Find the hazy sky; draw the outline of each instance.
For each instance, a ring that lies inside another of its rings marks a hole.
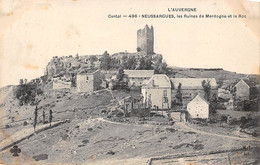
[[[243,73],[259,73],[259,21],[259,3],[251,1],[244,1],[232,0],[228,1],[220,0],[178,0],[174,1],[166,0],[157,1],[153,0],[133,1],[128,0],[124,1],[116,0],[101,1],[75,0],[40,0],[36,1],[28,0],[0,0],[0,63],[1,69],[0,82],[0,86],[11,84],[17,84],[20,78],[25,78],[29,79],[43,75],[44,69],[46,65],[53,56],[73,55],[77,54],[82,55],[101,54],[106,50],[111,54],[122,51],[135,52],[137,43],[136,32],[139,28],[144,28],[145,24],[154,25],[155,41],[155,52],[163,55],[168,65],[183,67],[220,67],[232,71]],[[190,18],[182,19],[145,19],[139,18],[135,19],[131,18],[109,19],[107,14],[179,14],[168,12],[168,8],[178,8],[185,7],[197,8],[197,13],[185,13],[188,14],[247,14],[247,19],[194,19]]]

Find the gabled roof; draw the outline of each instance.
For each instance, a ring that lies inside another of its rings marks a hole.
[[[124,70],[124,74],[126,74],[129,78],[138,77],[136,78],[148,77],[152,77],[154,73],[154,70]]]
[[[78,75],[80,75],[93,74],[95,73],[100,70],[96,70],[86,69],[88,70],[83,70],[78,73]]]
[[[209,102],[204,99],[203,97],[198,94],[195,98],[191,100],[188,104],[192,102],[200,102],[198,103],[202,102],[200,103],[204,102],[208,104],[209,106]]]
[[[255,87],[255,85],[248,79],[242,79],[238,82],[243,81],[250,87]]]
[[[173,84],[173,88],[176,89],[178,88],[180,82],[181,84],[181,89],[203,89],[202,85],[202,81],[205,80],[206,82],[210,82],[211,88],[216,88],[217,86],[216,79],[214,78],[170,78],[170,79]]]
[[[144,87],[160,87],[167,88],[171,88],[171,82],[169,78],[169,77],[164,74],[154,74],[149,80]]]

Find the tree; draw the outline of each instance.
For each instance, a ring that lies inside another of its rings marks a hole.
[[[37,124],[38,110],[38,109],[37,104],[34,112],[34,122],[33,124],[34,128],[34,132]]]
[[[147,56],[145,59],[145,63],[144,68],[145,70],[149,70],[153,69],[152,66],[152,60],[150,56]]]
[[[132,69],[132,70],[136,68],[137,61],[136,60],[135,56],[134,56],[127,58],[126,65],[126,66],[123,67],[126,69]]]
[[[41,95],[43,92],[39,86],[37,81],[34,81],[27,83],[27,80],[24,80],[20,79],[20,82],[18,86],[15,91],[15,95],[18,100],[19,98],[19,105],[22,106],[22,105],[30,103],[32,105],[36,105],[35,99],[36,101],[36,96]]]
[[[128,67],[128,56],[124,55],[122,58],[122,67],[125,69],[129,68]]]
[[[95,62],[99,59],[94,55],[93,55],[91,56],[90,57],[90,65],[91,63],[90,68],[93,69],[94,69],[95,66],[94,63]]]
[[[111,58],[110,65],[111,70],[112,69],[116,69],[120,68],[120,65],[118,59],[114,58]]]
[[[163,59],[161,55],[159,56],[158,56],[154,65],[154,68],[155,74],[165,74],[167,70],[167,66],[166,62],[163,62]]]
[[[140,49],[142,48],[138,47],[136,48],[137,52],[140,52],[142,50]]]
[[[52,110],[50,108],[49,113],[49,121],[51,127],[52,118],[53,118],[52,114]]]
[[[72,87],[76,87],[77,86],[76,79],[76,73],[72,73],[71,76],[71,85]]]
[[[162,63],[158,66],[158,72],[157,70],[158,74],[165,74],[167,71],[167,64],[164,62]]]
[[[231,93],[234,99],[235,99],[236,95],[236,86],[230,87],[231,89],[230,88],[230,93]]]
[[[44,110],[42,115],[43,117],[43,125],[45,122],[45,111]]]
[[[144,70],[145,68],[145,58],[143,57],[142,56],[139,60],[139,64],[137,68],[139,70]]]
[[[124,72],[123,68],[119,68],[118,73],[116,76],[116,78],[119,80],[117,81],[122,81],[124,77]]]
[[[149,116],[148,115],[149,119],[150,121],[150,116],[152,104],[151,97],[151,93],[148,98],[148,114]]]
[[[109,70],[111,67],[110,61],[111,63],[111,58],[107,52],[108,51],[105,51],[101,60],[100,68],[105,70]]]
[[[204,79],[202,82],[202,86],[204,90],[204,98],[208,101],[210,101],[211,88],[210,81],[206,82]]]
[[[128,87],[128,81],[129,80],[125,79],[126,74],[125,76],[123,68],[121,68],[118,70],[118,74],[116,76],[116,80],[111,82],[112,83],[113,83],[114,90],[115,89],[117,89],[130,90],[126,87]]]
[[[177,92],[175,96],[178,101],[178,104],[182,104],[182,97],[181,88],[182,84],[180,82],[177,89]]]

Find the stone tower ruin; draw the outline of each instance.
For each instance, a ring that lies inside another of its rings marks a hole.
[[[137,49],[140,49],[137,51],[140,51],[146,53],[146,55],[151,54],[155,53],[154,52],[154,30],[152,25],[150,29],[147,24],[144,29],[139,29],[137,32]]]

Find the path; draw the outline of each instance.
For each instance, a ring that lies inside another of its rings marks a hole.
[[[201,134],[204,134],[213,136],[217,136],[225,138],[228,138],[236,140],[247,141],[255,141],[260,142],[260,139],[258,138],[252,138],[254,137],[250,138],[244,137],[245,138],[233,136],[220,134],[209,132],[207,132],[195,129],[190,127],[184,123],[182,122],[176,122],[174,123],[180,127],[180,129],[191,131],[194,132]]]
[[[32,127],[25,128],[21,130],[16,132],[12,135],[8,135],[7,133],[3,132],[3,133],[6,138],[0,142],[0,152],[28,138],[32,136],[36,133],[38,133],[44,131],[44,130],[52,128],[64,123],[68,121],[66,120],[62,121],[52,122],[52,125],[46,124],[38,126],[37,125],[36,129],[34,133],[34,128]]]
[[[217,136],[225,138],[228,138],[236,140],[245,141],[253,141],[260,142],[260,139],[258,138],[252,138],[254,137],[250,138],[244,137],[245,138],[233,136],[220,134],[209,132],[207,132],[195,129],[188,126],[182,122],[175,122],[175,126],[176,125],[180,127],[179,131],[190,131],[195,132],[200,134],[204,134],[213,136]],[[114,124],[129,125],[129,123],[123,123],[110,121],[103,118],[96,118],[97,120],[110,123]],[[145,124],[141,125],[143,126],[148,127],[150,127],[148,126],[153,127],[153,125]],[[135,124],[137,125],[141,126],[139,125],[141,124],[137,124]],[[133,124],[130,125],[135,125]]]

